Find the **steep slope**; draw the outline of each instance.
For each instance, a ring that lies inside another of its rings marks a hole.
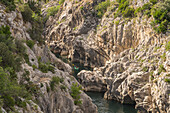
[[[72,75],[72,68],[67,64],[55,57],[44,43],[40,43],[40,39],[42,40],[42,34],[38,35],[38,31],[32,34],[30,31],[34,29],[34,25],[27,21],[23,21],[23,17],[27,19],[28,15],[23,16],[23,9],[22,13],[17,9],[13,11],[9,11],[6,6],[5,6],[0,3],[0,42],[4,43],[7,34],[2,34],[6,32],[9,33],[8,37],[14,37],[11,42],[11,45],[14,41],[16,46],[23,45],[19,47],[24,49],[21,53],[18,52],[12,53],[16,56],[21,56],[21,61],[19,60],[13,65],[20,65],[19,71],[15,71],[16,75],[15,79],[18,85],[17,86],[23,87],[23,89],[18,96],[13,94],[18,91],[14,88],[10,86],[12,88],[6,91],[11,90],[10,94],[3,96],[3,92],[6,95],[5,90],[0,90],[0,109],[3,113],[10,112],[15,112],[28,113],[33,112],[42,113],[40,112],[49,113],[66,113],[70,112],[79,113],[96,113],[98,108],[92,103],[90,98],[81,90],[80,86],[77,81]],[[8,79],[13,79],[12,76],[11,71],[4,67],[4,63],[9,66],[5,59],[6,58],[10,58],[9,56],[5,56],[1,55],[0,58],[2,58],[2,63],[0,64],[4,69],[6,74],[10,74]],[[28,98],[23,95],[25,90],[31,96]],[[41,36],[38,40],[31,40],[35,36]],[[0,78],[1,83],[3,83],[2,69],[1,71]],[[6,85],[0,84],[3,88],[8,88]],[[19,40],[19,43],[16,43],[16,40]],[[9,47],[8,43],[7,42],[7,46]],[[0,50],[2,51],[2,47]],[[79,97],[77,100],[77,96]],[[14,46],[11,47],[15,48]]]
[[[47,30],[46,32],[48,41],[53,52],[62,56],[67,56],[73,63],[77,62],[90,67],[94,68],[93,71],[81,71],[78,75],[79,81],[83,86],[85,91],[106,91],[105,96],[106,99],[112,99],[122,102],[120,103],[136,104],[137,109],[142,112],[170,112],[169,104],[169,95],[170,91],[169,86],[169,43],[170,39],[169,34],[169,11],[170,1],[168,0],[163,1],[151,0],[131,0],[127,1],[125,0],[97,1],[93,0],[93,1],[84,0],[80,1],[72,1],[66,0],[56,15],[52,17],[50,17],[46,24]]]
[[[46,33],[45,31],[47,41],[48,41],[54,52],[54,53],[58,54],[62,56],[67,56],[68,60],[69,58],[74,63],[81,63],[85,65],[83,66],[87,66],[94,67],[103,66],[105,63],[109,58],[105,52],[105,51],[100,48],[94,44],[93,38],[90,38],[91,35],[93,35],[93,32],[97,26],[98,20],[94,15],[95,11],[93,7],[96,4],[91,1],[86,0],[80,1],[73,0],[71,3],[69,0],[65,0],[64,4],[60,7],[60,9],[57,14],[53,17],[51,17],[47,20],[46,25]],[[50,4],[54,4],[53,2],[49,2],[48,5]],[[47,8],[47,5],[44,7]]]

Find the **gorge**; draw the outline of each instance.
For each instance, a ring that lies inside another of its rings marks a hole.
[[[170,0],[1,0],[0,3],[0,112],[5,113],[11,112],[28,113],[138,113],[170,113],[170,107],[170,34]]]

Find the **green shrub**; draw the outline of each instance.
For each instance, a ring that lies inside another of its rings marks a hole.
[[[59,0],[59,4],[62,5],[65,1],[66,0]]]
[[[117,25],[119,25],[120,21],[118,20],[114,23]]]
[[[151,9],[152,4],[151,3],[147,3],[142,6],[142,11],[148,10],[152,10]]]
[[[134,15],[135,9],[130,7],[127,7],[125,11],[123,11],[123,17],[133,17]]]
[[[97,8],[95,8],[98,13],[97,14],[97,15],[100,19],[104,14],[106,11],[108,6],[110,6],[110,0],[106,0],[106,1],[100,3],[95,7]]]
[[[166,53],[162,53],[164,54],[161,56],[161,58],[164,62],[166,59]]]
[[[51,81],[50,84],[51,90],[54,91],[55,86],[59,84],[60,82],[60,78],[58,77],[53,76]]]
[[[55,73],[55,71],[53,70],[55,70],[54,66],[50,65],[48,67],[48,71],[52,71],[50,72]]]
[[[41,14],[41,6],[38,2],[32,1],[28,1],[28,5],[32,11],[39,15]]]
[[[56,13],[57,15],[57,13],[59,10],[61,5],[57,5],[59,6],[53,6],[48,8],[47,11],[47,16],[54,16]]]
[[[27,89],[28,92],[32,95],[39,95],[40,94],[39,90],[41,89],[37,86],[39,85],[34,84],[34,83],[30,81],[26,84],[24,84],[26,89]]]
[[[28,4],[23,4],[25,5],[20,5],[19,8],[20,10],[24,21],[33,21],[32,16],[33,12],[29,6]]]
[[[154,8],[152,11],[153,11],[152,13],[154,18],[156,19],[156,23],[161,23],[161,20],[162,22],[165,18],[166,20],[167,12],[167,11],[160,9],[155,9],[155,12],[154,10],[153,12]]]
[[[151,11],[150,10],[146,10],[144,13],[145,16],[146,14],[149,18],[151,15]]]
[[[28,4],[26,4],[19,6],[19,8],[23,17],[24,21],[28,21],[31,22],[32,26],[32,27],[33,28],[28,31],[32,39],[33,40],[37,41],[41,44],[44,43],[44,39],[42,38],[43,26],[43,20],[41,16],[41,12],[40,9],[41,9],[38,3],[35,3],[34,1],[30,2],[32,1],[28,2]],[[37,5],[38,4],[38,7]]]
[[[135,10],[134,15],[136,15],[142,11],[142,9],[143,8],[139,7]]]
[[[15,41],[16,49],[18,50],[16,50],[18,54],[19,54],[23,55],[26,51],[26,47],[24,45],[22,41],[16,39]]]
[[[30,40],[26,40],[26,42],[27,46],[31,48],[32,49],[35,43],[33,42],[35,41]]]
[[[153,72],[154,71],[150,72],[150,79],[153,80],[154,80]]]
[[[21,100],[21,99],[18,98],[16,101],[16,105],[23,108],[26,108],[26,102]]]
[[[120,13],[124,11],[129,5],[129,1],[125,1],[127,0],[123,1],[120,3],[119,2],[118,12],[120,12]]]
[[[62,78],[64,77],[60,78],[60,83],[63,83],[64,82],[64,78]]]
[[[53,76],[52,78],[52,82],[56,83],[54,84],[59,84],[60,82],[60,77],[57,77]]]
[[[82,6],[79,8],[82,10],[85,8]]]
[[[143,15],[147,15],[148,17],[153,16],[154,18],[154,20],[150,23],[154,30],[158,33],[166,33],[166,32],[168,29],[168,27],[170,19],[170,15],[168,13],[170,10],[170,2],[168,0],[162,1],[161,0],[158,4],[157,1],[158,0],[149,0],[151,1],[147,3],[142,6],[142,8],[140,8],[140,7],[136,9],[135,14],[135,16],[139,13],[141,12],[145,14]]]
[[[159,76],[161,73],[162,72],[166,72],[166,70],[162,64],[159,66],[158,73]]]
[[[170,19],[170,15],[168,13],[170,10],[170,2],[167,1],[169,0],[166,0],[166,1],[158,3],[159,4],[154,5],[152,9],[151,10],[151,14],[153,15],[154,19],[154,20],[151,24],[154,30],[158,33],[166,33],[166,31],[167,31]]]
[[[60,86],[61,90],[62,90],[66,91],[67,87],[63,85]]]
[[[39,68],[43,73],[47,73],[48,71],[48,66],[47,65],[43,63],[39,63]]]
[[[39,70],[40,70],[44,73],[48,73],[46,72],[51,71],[53,73],[55,73],[55,69],[54,66],[50,65],[51,64],[46,64],[41,62],[41,57],[39,57],[38,60],[39,66]]]
[[[26,63],[31,66],[31,63],[29,61],[29,56],[25,53],[23,56]]]
[[[167,29],[168,22],[165,18],[165,20],[161,22],[157,28],[155,28],[157,33],[166,33]]]
[[[149,68],[147,67],[143,67],[142,71],[143,70],[145,72],[147,72]]]
[[[2,42],[0,42],[0,49],[1,47],[0,51],[0,55],[2,58],[1,66],[2,65],[5,67],[9,67],[7,66],[14,67],[15,65],[15,60],[12,52],[11,52],[6,44]]]
[[[82,101],[80,99],[80,94],[81,94],[80,90],[82,90],[82,87],[77,84],[78,83],[73,83],[71,87],[71,96],[72,96],[74,100],[74,104],[77,105],[82,103]]]
[[[8,10],[12,11],[16,9],[16,6],[14,2],[16,0],[1,0],[0,3],[4,4],[5,6],[6,4],[7,10]]]
[[[138,11],[139,11],[139,8],[136,12],[134,8],[129,6],[129,1],[125,0],[118,0],[119,4],[119,6],[117,12],[115,14],[115,18],[118,16],[122,16],[123,14],[123,17],[127,18],[131,17],[129,18],[136,16]]]
[[[9,95],[4,96],[6,95],[3,96],[4,102],[4,104],[8,106],[9,107],[13,107],[15,104],[15,102],[14,98]]]
[[[34,40],[39,42],[39,44],[43,44],[44,43],[44,39],[42,37],[43,28],[43,24],[42,21],[38,21],[34,20],[34,22],[32,22],[33,25],[31,30],[29,30],[29,33],[32,39],[33,40]]]
[[[10,29],[9,26],[3,26],[1,27],[0,28],[0,49],[1,47],[0,52],[0,56],[1,56],[3,61],[1,62],[1,66],[4,67],[12,67],[15,71],[19,71],[22,59],[22,56],[25,52],[25,47],[22,42],[18,40],[14,40],[14,39],[11,35]]]
[[[17,83],[18,82],[14,80],[16,79],[10,79],[10,75],[4,71],[4,70],[1,66],[0,69],[0,90],[1,94],[0,99],[4,101],[3,102],[4,106],[10,108],[8,107],[13,107],[15,105],[16,99],[18,96],[22,97],[26,97],[27,93],[28,92],[24,89],[26,88],[24,88]]]
[[[165,47],[166,51],[169,51],[170,49],[170,41],[168,42],[167,43]]]
[[[37,66],[36,65],[32,65],[33,69],[33,70],[37,69]]]
[[[165,77],[165,82],[170,83],[170,79],[166,78]]]

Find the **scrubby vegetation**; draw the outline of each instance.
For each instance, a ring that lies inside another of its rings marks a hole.
[[[44,20],[45,21],[51,16],[55,16],[55,14],[57,14],[61,6],[65,1],[66,0],[59,0],[58,4],[60,5],[49,7],[47,10],[47,14]]]
[[[58,84],[63,82],[63,78],[53,76],[51,81],[50,84],[51,90],[54,91],[55,86],[58,85],[60,85]]]
[[[134,10],[134,8],[129,6],[129,1],[127,0],[117,0],[117,1],[119,4],[118,8],[114,16],[115,16],[115,18],[119,16],[122,16],[122,14],[124,18],[133,17],[134,17],[135,8]]]
[[[47,13],[47,17],[52,16],[54,16],[59,10],[61,6],[62,5],[57,5],[59,6],[53,6],[48,8]]]
[[[59,3],[60,5],[64,3],[66,1],[64,0],[59,0]]]
[[[167,43],[165,47],[168,52],[170,49],[170,41],[168,42]]]
[[[50,72],[55,73],[54,68],[55,70],[54,65],[53,67],[50,63],[44,64],[46,63],[41,62],[41,57],[39,57],[38,60],[39,65],[38,69],[42,71],[43,73],[47,73],[48,71],[52,71]]]
[[[155,20],[151,22],[153,23],[151,24],[156,32],[159,33],[166,33],[167,29],[168,29],[168,25],[170,20],[170,15],[168,15],[168,12],[170,12],[170,1],[168,0],[164,1],[166,2],[161,2],[153,6],[152,10],[151,8],[151,13],[153,16]]]
[[[106,0],[106,1],[100,3],[95,7],[97,8],[95,8],[97,12],[97,15],[100,19],[102,17],[107,10],[107,7],[110,6],[110,0]]]
[[[0,96],[1,104],[0,106],[2,106],[8,111],[14,111],[14,105],[17,105],[21,107],[25,107],[25,102],[20,100],[19,97],[21,97],[27,99],[31,99],[31,95],[35,95],[38,94],[38,87],[31,82],[30,83],[29,73],[30,75],[29,71],[25,70],[25,73],[23,73],[21,82],[19,84],[17,81],[17,77],[15,72],[20,70],[21,64],[24,60],[29,64],[29,60],[28,56],[25,51],[27,50],[23,44],[23,41],[21,41],[14,39],[11,35],[10,29],[9,26],[3,26],[1,27],[0,28],[0,71],[0,92],[1,92]],[[24,81],[26,81],[29,83],[25,84],[24,85]]]
[[[39,3],[37,2],[31,1],[25,4],[20,4],[19,8],[23,17],[24,21],[27,22],[27,21],[31,23],[32,25],[32,29],[29,30],[29,33],[32,39],[39,42],[41,44],[45,43],[44,42],[44,40],[42,36],[43,28],[43,20],[41,14],[41,8]]]
[[[35,41],[29,40],[26,41],[27,46],[31,48],[32,49],[35,43],[33,42]]]
[[[25,100],[30,99],[31,99],[31,95],[35,95],[39,94],[39,88],[31,82],[29,77],[30,73],[28,70],[25,70],[21,77],[22,78],[20,82],[18,84],[17,78],[16,71],[19,71],[21,66],[21,63],[24,61],[30,65],[28,56],[26,53],[26,49],[24,45],[23,46],[23,41],[17,40],[12,37],[11,34],[9,26],[4,26],[0,27],[0,71],[0,104],[1,102],[0,106],[3,106],[8,112],[13,111],[15,111],[13,106],[16,105],[20,106],[21,107],[25,107],[27,102],[20,100],[20,97],[24,98]],[[24,81],[27,81],[27,84],[24,83]]]
[[[28,4],[24,4],[19,7],[19,8],[21,12],[22,16],[25,22],[26,21],[33,21],[33,20],[32,16],[33,12],[31,9]]]
[[[165,77],[165,82],[170,83],[170,79],[166,78]]]
[[[160,65],[158,71],[159,76],[161,73],[162,72],[166,72],[166,70],[163,65]]]
[[[73,83],[71,87],[71,96],[72,96],[74,100],[74,104],[77,105],[81,104],[82,102],[80,99],[80,94],[81,94],[80,90],[82,90],[82,87],[77,84],[78,83]]]
[[[135,12],[135,14],[142,13],[145,15],[149,16],[147,17],[153,16],[154,19],[151,23],[152,26],[154,30],[158,33],[166,33],[166,32],[169,28],[168,29],[170,19],[170,15],[168,15],[168,12],[170,12],[170,1],[168,0],[163,1],[159,2],[156,1],[158,0],[149,0],[151,1],[145,4],[141,7],[138,8]]]
[[[166,33],[166,32],[169,28],[170,24],[169,23],[170,19],[170,15],[168,14],[170,11],[170,0],[159,1],[159,2],[156,0],[151,0],[145,4],[141,7],[135,9],[132,4],[131,6],[131,1],[129,0],[117,0],[113,2],[110,2],[110,0],[106,0],[106,1],[99,3],[95,8],[97,12],[97,16],[100,18],[102,17],[107,10],[108,6],[111,12],[113,9],[114,18],[120,17],[127,18],[126,20],[131,19],[129,18],[134,18],[138,16],[144,16],[153,17],[154,19],[151,23],[152,26],[154,30],[158,33]]]
[[[11,35],[10,29],[9,26],[3,26],[1,27],[0,28],[0,49],[1,47],[0,51],[0,55],[2,58],[2,63],[1,61],[0,66],[5,67],[3,68],[7,68],[9,67],[13,69],[14,70],[18,71],[20,69],[20,65],[22,60],[22,58],[25,53],[25,47],[22,43],[22,42],[18,40],[14,40],[14,39]]]
[[[5,6],[6,4],[6,11],[9,11],[7,10],[12,11],[16,9],[16,6],[14,2],[16,0],[1,0],[0,3],[4,4]]]

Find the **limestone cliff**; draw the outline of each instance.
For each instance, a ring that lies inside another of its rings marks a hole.
[[[71,1],[66,0],[56,15],[48,19],[46,25],[46,37],[53,52],[62,56],[66,56],[74,63],[78,62],[86,66],[94,67],[93,71],[81,71],[78,75],[79,82],[81,83],[86,91],[106,91],[105,96],[106,99],[112,99],[122,102],[120,103],[136,104],[136,109],[142,112],[170,112],[169,104],[169,95],[170,91],[169,82],[169,43],[170,39],[169,34],[169,12],[167,15],[166,25],[162,23],[155,25],[156,17],[154,10],[159,9],[159,6],[166,8],[169,7],[169,0],[163,1],[141,0],[119,1],[111,0],[107,8],[102,10],[100,13],[96,11],[96,6],[102,1],[88,0],[77,1],[75,0]],[[164,30],[159,27],[166,26]],[[105,1],[105,6],[107,6],[107,2]],[[129,10],[124,10],[122,7]]]
[[[27,42],[32,40],[29,30],[33,29],[31,23],[23,21],[23,17],[20,11],[17,9],[13,11],[6,11],[6,7],[0,3],[0,26],[9,26],[11,34],[14,38],[14,40],[19,40],[23,43],[26,48],[26,59],[22,62],[20,70],[17,73],[17,83],[21,83],[25,86],[28,86],[29,92],[35,92],[31,96],[32,99],[30,100],[23,98],[20,99],[25,103],[25,107],[18,106],[16,103],[13,107],[8,107],[4,105],[4,106],[0,104],[0,110],[4,113],[12,111],[14,112],[27,113],[55,113],[96,113],[98,108],[94,105],[89,97],[82,91],[80,91],[80,100],[82,104],[75,104],[75,99],[73,99],[71,88],[73,84],[77,83],[77,81],[72,75],[72,69],[70,66],[59,59],[49,50],[47,45],[38,43],[36,40],[32,48]],[[42,69],[47,66],[47,64],[51,67],[51,71],[47,70],[47,72],[45,72],[40,69],[40,64]],[[54,77],[56,81],[53,80]],[[1,34],[1,38],[3,38]],[[1,91],[0,94],[1,96]]]
[[[26,54],[20,70],[17,73],[17,82],[25,85],[29,85],[28,91],[33,91],[32,99],[28,100],[23,98],[19,98],[26,103],[26,109],[16,105],[12,108],[6,109],[6,106],[2,106],[0,101],[1,111],[6,112],[14,109],[20,112],[37,112],[60,113],[96,113],[97,109],[88,96],[82,91],[80,91],[80,99],[76,100],[75,95],[72,94],[72,87],[76,82],[78,87],[82,84],[84,91],[94,91],[105,92],[104,98],[116,100],[122,103],[131,104],[135,104],[136,108],[141,112],[157,112],[166,113],[170,112],[170,101],[169,97],[170,89],[169,79],[170,69],[170,48],[169,23],[170,19],[169,14],[170,4],[170,0],[48,0],[41,0],[38,5],[37,1],[34,5],[30,5],[34,8],[30,10],[26,3],[23,8],[18,5],[16,9],[12,11],[7,7],[1,4],[0,5],[0,26],[5,25],[9,25],[13,38],[21,40],[26,48]],[[72,76],[72,69],[70,65],[65,63],[56,57],[55,55],[65,57],[75,64],[81,64],[86,67],[92,67],[93,71],[82,70],[77,76],[80,83]],[[37,25],[43,22],[43,26]],[[34,44],[30,43],[34,39]],[[40,7],[41,11],[36,9]],[[33,18],[35,20],[28,21]],[[44,19],[42,20],[39,16]],[[45,42],[41,40],[42,38]]]

